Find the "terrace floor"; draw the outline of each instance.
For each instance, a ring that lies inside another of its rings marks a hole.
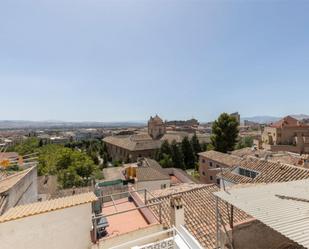
[[[139,210],[135,210],[127,212],[121,214],[117,214],[110,216],[107,215],[136,208],[135,202],[129,202],[127,197],[122,199],[115,200],[117,211],[115,207],[112,202],[108,202],[104,203],[104,206],[102,210],[103,214],[107,216],[107,218],[109,225],[106,229],[109,237],[118,235],[137,230],[138,229],[146,227],[149,225]]]

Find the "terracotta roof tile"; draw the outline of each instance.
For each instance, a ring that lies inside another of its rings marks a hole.
[[[163,180],[170,180],[170,176],[166,174],[164,174],[159,170],[149,167],[140,167],[136,168],[136,177],[138,181],[146,181]]]
[[[300,124],[300,122],[296,119],[290,116],[287,116],[282,119],[272,124],[271,127],[277,128],[281,128],[285,126],[299,126]]]
[[[231,155],[226,153],[222,153],[217,151],[212,150],[210,151],[202,152],[197,155],[199,155],[215,161],[220,162],[231,167],[235,166],[237,164],[241,161],[241,158],[237,156]]]
[[[154,140],[150,138],[144,139],[138,139],[140,138],[135,135],[131,135],[133,136],[110,136],[103,139],[104,142],[123,148],[130,151],[147,150],[160,148],[162,141],[160,140]]]
[[[223,174],[219,173],[218,176],[223,178],[228,181],[235,183],[261,183],[266,182],[264,183],[275,182],[285,182],[289,181],[305,179],[309,179],[309,169],[307,169],[291,165],[285,164],[279,163],[281,162],[276,162],[268,161],[252,157],[248,158],[243,158],[234,168],[223,169]],[[247,177],[236,173],[235,174],[235,170],[238,166],[247,169],[257,171],[259,174],[254,178]]]
[[[170,188],[163,190],[153,191],[152,194],[162,201],[162,217],[164,227],[171,227],[170,218],[170,200],[173,195],[179,195],[181,196],[185,214],[186,227],[193,236],[200,242],[203,247],[212,249],[215,248],[216,234],[216,207],[215,197],[213,193],[220,190],[216,185],[192,184],[184,184],[184,186],[179,186]],[[239,222],[248,218],[248,215],[238,209],[234,209],[234,222]],[[224,222],[228,224],[227,206],[223,201],[219,200],[219,208],[223,217]],[[159,215],[159,207],[155,206],[150,207],[156,215]],[[154,198],[148,201],[151,202],[156,200]]]
[[[0,223],[1,223],[22,218],[43,213],[57,210],[74,206],[91,202],[97,199],[93,192],[92,192],[60,198],[42,202],[38,202],[30,204],[17,206],[10,209],[0,217]]]

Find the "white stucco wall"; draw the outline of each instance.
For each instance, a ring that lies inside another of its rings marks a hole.
[[[92,226],[91,217],[91,202],[73,207],[36,215],[2,223],[0,223],[0,248],[3,249],[70,249],[85,249],[90,248],[91,244],[90,230]]]
[[[92,244],[92,249],[108,249],[112,247],[116,247],[117,245],[117,249],[126,249],[130,248],[134,246],[142,245],[153,242],[155,240],[162,239],[166,238],[164,236],[160,237],[159,236],[154,238],[152,237],[148,238],[144,238],[150,235],[154,234],[163,230],[163,226],[160,224],[155,224],[147,227],[123,234],[117,235],[110,238],[102,239],[96,244]],[[131,241],[137,240],[138,239],[142,239],[135,243],[133,243],[128,247],[127,243],[125,246],[120,246],[121,244],[130,242]]]
[[[148,189],[146,190],[151,191],[161,189],[161,185],[166,184],[166,188],[170,187],[170,180],[160,180],[158,181],[137,181],[136,186],[135,186],[137,190],[144,189]]]

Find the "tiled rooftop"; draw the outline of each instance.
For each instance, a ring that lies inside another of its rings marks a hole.
[[[247,148],[244,148],[232,151],[230,154],[235,156],[242,157],[255,156],[261,158],[262,158],[268,155],[272,154],[272,152],[266,150],[262,150],[256,149],[249,147],[245,147]]]
[[[147,150],[156,149],[160,148],[162,142],[166,140],[170,143],[171,143],[175,140],[178,144],[182,141],[185,136],[192,137],[193,134],[189,134],[185,132],[169,132],[165,134],[164,134],[162,138],[158,140],[155,140],[150,137],[147,133],[143,133],[131,135],[127,135],[109,136],[104,138],[103,141],[110,144],[126,149],[130,151]],[[200,142],[209,142],[209,137],[203,134],[198,134],[198,139],[199,137]]]
[[[147,181],[164,180],[170,180],[170,176],[166,174],[164,174],[159,170],[153,168],[147,167],[138,167],[136,170],[136,177],[138,181]]]
[[[268,161],[279,162],[287,164],[289,164],[302,167],[304,162],[304,159],[307,159],[302,155],[296,154],[284,151],[280,152],[274,152],[261,149],[255,149],[247,147],[242,149],[232,151],[231,154],[237,156],[245,158],[246,157],[248,157],[267,158]]]
[[[163,202],[162,207],[162,216],[164,227],[171,227],[170,220],[170,200],[172,196],[181,193],[182,202],[184,207],[186,227],[191,234],[200,242],[203,247],[212,249],[215,248],[216,236],[216,218],[215,197],[212,193],[220,190],[216,185],[190,184],[184,184],[184,185],[170,188],[163,190],[153,191],[154,196],[156,196]],[[234,208],[234,222],[239,222],[249,217],[246,214]],[[219,207],[224,221],[228,224],[227,206],[221,201],[219,201]],[[159,211],[158,207],[154,206],[150,208],[158,215]]]
[[[224,164],[232,167],[233,166],[238,163],[241,159],[240,157],[219,152],[212,150],[210,151],[208,151],[199,153],[200,156],[205,157],[212,160],[223,163]]]
[[[154,140],[152,139],[148,136],[149,138],[143,140],[139,139],[137,135],[134,135],[130,136],[110,136],[103,139],[104,142],[109,143],[128,150],[130,151],[145,150],[152,149],[156,149],[160,147],[162,141],[158,140]]]
[[[218,176],[224,178],[224,179],[234,183],[261,183],[280,182],[284,182],[296,180],[307,179],[309,178],[309,170],[304,168],[299,167],[278,162],[273,162],[251,157],[249,158],[245,158],[240,161],[234,168],[223,169],[223,174],[219,173]],[[259,173],[256,177],[252,179],[252,178],[240,175],[235,172],[235,168],[238,166],[246,169],[253,170]]]
[[[272,124],[271,127],[277,128],[281,128],[285,126],[292,127],[294,126],[295,127],[300,125],[300,122],[296,119],[290,116],[287,116],[282,119]]]
[[[30,204],[17,206],[10,209],[0,217],[0,223],[1,223],[22,218],[43,213],[49,212],[70,207],[91,202],[97,200],[97,198],[92,191],[87,193],[60,198],[42,202],[38,202]]]

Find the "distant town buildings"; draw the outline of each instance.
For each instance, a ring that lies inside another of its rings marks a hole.
[[[162,143],[166,140],[170,143],[174,141],[180,143],[185,136],[192,137],[194,133],[190,133],[182,131],[167,131],[166,123],[157,115],[155,117],[151,117],[148,123],[148,133],[142,132],[137,133],[132,135],[114,136],[109,136],[104,138],[103,140],[107,146],[109,154],[113,160],[119,160],[125,162],[136,162],[138,158],[145,157],[154,158],[156,152],[160,147]],[[202,143],[210,143],[210,135],[197,133],[197,136],[201,144]]]
[[[231,113],[230,116],[234,117],[238,123],[239,125],[241,120],[240,119],[240,114],[237,112],[233,113]]]
[[[173,125],[174,126],[198,126],[199,124],[198,120],[193,118],[192,119],[186,120],[178,120],[166,121],[166,125],[169,126]]]
[[[290,116],[287,116],[279,121],[270,125],[266,127],[263,132],[261,141],[256,141],[257,147],[262,148],[273,151],[288,151],[298,153],[300,154],[305,153],[309,153],[309,125],[304,124],[300,121]]]

